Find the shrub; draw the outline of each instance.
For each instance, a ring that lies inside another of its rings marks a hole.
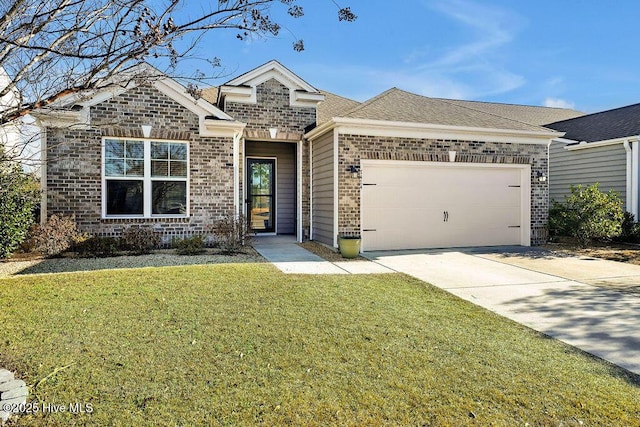
[[[80,256],[108,257],[117,255],[121,247],[120,239],[113,237],[92,236],[82,241],[76,242],[76,250]]]
[[[241,215],[237,217],[233,215],[226,215],[212,224],[211,231],[215,238],[222,252],[228,254],[241,253],[245,246],[250,244],[252,233],[249,222],[245,216]]]
[[[174,243],[175,248],[177,253],[181,255],[196,255],[201,254],[205,252],[205,237],[202,235],[193,235],[193,236],[184,238],[179,240]]]
[[[29,227],[34,223],[34,210],[39,198],[39,190],[36,181],[31,177],[23,173],[19,165],[4,157],[0,148],[0,258],[7,258],[18,248],[28,235]]]
[[[580,185],[571,187],[571,194],[565,197],[565,204],[553,202],[550,211],[549,227],[551,235],[565,235],[577,238],[583,246],[595,239],[609,239],[620,235],[622,231],[622,225],[624,217],[623,202],[617,193],[613,191],[605,193],[600,191],[597,183],[590,186],[584,187]]]
[[[53,257],[71,249],[80,235],[76,227],[75,216],[54,215],[49,218],[45,224],[39,225],[32,229],[32,247],[37,251],[48,257]]]
[[[635,222],[634,215],[629,212],[625,212],[621,227],[621,231],[620,235],[617,240],[624,242],[631,243],[640,243],[640,223]]]
[[[124,248],[135,254],[148,254],[155,248],[159,246],[161,240],[159,233],[154,232],[152,228],[148,227],[143,227],[131,226],[124,231],[121,238]]]
[[[548,225],[550,237],[569,236],[571,235],[570,227],[568,223],[568,213],[565,205],[552,199],[549,211]]]

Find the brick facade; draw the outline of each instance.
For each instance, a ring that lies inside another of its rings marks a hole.
[[[207,225],[220,216],[234,212],[233,190],[234,186],[233,137],[205,138],[199,136],[199,116],[150,85],[141,85],[90,108],[91,128],[47,128],[47,214],[75,214],[79,230],[97,235],[118,235],[130,224],[150,224],[167,239],[206,231]],[[547,175],[548,158],[546,145],[348,135],[339,135],[338,161],[338,233],[360,232],[360,178],[346,169],[351,165],[359,165],[361,159],[376,159],[447,162],[450,149],[457,152],[457,162],[523,164],[531,164],[531,244],[545,243],[548,212],[548,184],[533,178],[540,173]],[[190,216],[186,218],[134,218],[128,219],[102,218],[101,142],[103,137],[142,138],[141,125],[152,125],[151,139],[189,141],[190,177],[189,184]],[[278,127],[278,141],[301,145],[302,181],[296,184],[302,191],[302,218],[303,238],[308,238],[310,231],[310,171],[309,142],[302,139],[305,129],[316,122],[315,107],[291,107],[290,102],[290,89],[274,78],[256,86],[257,104],[225,102],[224,111],[236,120],[247,124],[244,135],[247,140],[269,143],[269,128]],[[240,145],[238,178],[241,186],[244,180],[243,144]],[[240,207],[244,202],[243,191],[240,187]]]
[[[280,132],[288,132],[298,134],[301,138],[307,126],[315,124],[316,120],[316,109],[308,107],[291,107],[290,102],[290,89],[274,79],[270,79],[256,87],[256,104],[239,103],[227,101],[224,106],[224,111],[235,119],[247,124],[246,131],[256,130],[267,131],[271,128],[277,127]]]
[[[224,105],[224,111],[235,119],[247,124],[245,131],[245,135],[263,135],[255,140],[269,140],[268,132],[269,128],[278,128],[278,135],[286,135],[291,144],[302,140],[302,182],[297,184],[302,187],[302,210],[303,214],[302,223],[304,238],[308,237],[310,232],[310,202],[309,149],[308,142],[303,140],[304,130],[310,125],[316,124],[316,109],[312,107],[294,107],[290,105],[290,89],[275,79],[270,79],[256,87],[256,104],[241,103],[227,101]]]
[[[203,138],[198,135],[199,123],[198,116],[151,86],[139,86],[92,107],[90,111],[91,129],[47,128],[47,214],[75,214],[78,227],[81,231],[97,235],[119,235],[123,229],[132,224],[150,224],[167,239],[173,236],[182,236],[203,232],[211,221],[223,215],[233,213],[233,138]],[[101,145],[103,137],[119,137],[142,138],[141,125],[152,125],[151,139],[163,139],[189,142],[190,158],[190,214],[189,218],[115,219],[105,219],[101,218],[102,208]]]
[[[348,171],[349,165],[359,165],[361,159],[395,160],[445,162],[449,161],[448,151],[457,151],[456,162],[482,163],[531,164],[531,241],[533,245],[545,243],[547,238],[548,200],[548,183],[534,179],[539,172],[547,176],[548,158],[546,145],[444,140],[419,139],[349,135],[340,135],[339,140],[338,167],[339,181],[338,198],[338,233],[360,233],[360,190],[361,184],[359,176]]]

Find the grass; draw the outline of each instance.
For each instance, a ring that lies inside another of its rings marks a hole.
[[[580,425],[635,425],[640,417],[640,378],[463,301],[429,285],[400,274],[376,275],[304,276],[284,275],[268,264],[220,265],[154,268],[25,276],[0,280],[0,365],[16,371],[31,386],[31,401],[53,404],[92,403],[92,414],[37,414],[18,417],[18,425],[370,425]]]

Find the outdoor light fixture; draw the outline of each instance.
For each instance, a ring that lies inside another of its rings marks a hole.
[[[151,134],[152,126],[148,125],[143,125],[141,126],[143,134],[143,135],[145,138],[149,138]]]
[[[275,139],[277,135],[278,131],[278,128],[270,128],[269,131],[271,139]]]
[[[450,151],[448,152],[449,156],[449,161],[451,162],[455,162],[457,152],[455,151]]]
[[[356,165],[350,165],[348,168],[348,172],[353,173],[358,173],[360,171],[360,167]]]
[[[537,177],[539,182],[546,182],[547,178],[541,171],[537,171],[536,173],[536,177]]]

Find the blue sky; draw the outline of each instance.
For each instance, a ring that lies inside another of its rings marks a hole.
[[[238,41],[232,32],[214,31],[202,40],[196,53],[202,57],[220,57],[226,75],[210,83],[217,85],[272,59],[278,60],[313,86],[362,101],[394,86],[406,90],[428,96],[497,102],[568,107],[587,112],[594,112],[640,102],[640,2],[629,0],[604,1],[600,0],[398,0],[340,0],[341,6],[349,5],[358,16],[356,23],[337,22],[337,7],[329,0],[310,0],[299,3],[305,7],[306,16],[296,20],[286,19],[279,38]],[[295,37],[304,39],[306,50],[300,54],[291,50]],[[186,60],[181,66],[185,72],[196,67],[206,70],[202,63]]]

